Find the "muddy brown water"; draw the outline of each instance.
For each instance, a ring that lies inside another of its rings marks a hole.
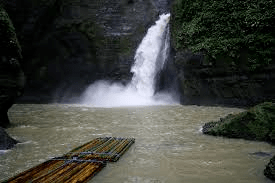
[[[117,108],[91,108],[84,106],[50,104],[46,105],[32,104],[17,104],[10,109],[9,114],[13,127],[7,130],[10,135],[22,142],[11,150],[0,154],[0,182],[51,158],[59,156],[95,138],[108,136],[119,137],[134,137],[136,141],[117,163],[110,163],[89,182],[94,183],[200,183],[254,183],[271,182],[263,175],[263,171],[271,156],[275,154],[275,147],[263,142],[256,142],[239,139],[232,139],[203,135],[200,130],[204,123],[212,120],[216,120],[229,114],[243,111],[244,109],[219,107],[185,106],[176,105]]]

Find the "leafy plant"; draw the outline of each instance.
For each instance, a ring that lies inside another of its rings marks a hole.
[[[214,63],[221,57],[230,57],[235,65],[239,65],[241,61],[243,49],[248,50],[248,56],[245,58],[251,71],[263,66],[270,64],[272,60],[272,50],[275,46],[275,38],[273,30],[275,26],[275,4],[273,1],[259,0],[244,1],[230,0],[223,0],[219,1],[213,0],[207,0],[203,1],[199,0],[175,0],[172,10],[172,30],[173,44],[176,50],[190,49],[192,52],[196,53],[203,49],[207,49],[207,57]]]

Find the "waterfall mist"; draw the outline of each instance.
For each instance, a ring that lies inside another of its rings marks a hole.
[[[156,77],[159,72],[163,69],[169,51],[169,28],[168,26],[170,14],[164,14],[160,15],[160,19],[156,21],[156,24],[149,28],[146,35],[143,39],[138,48],[134,57],[135,61],[131,69],[133,76],[132,81],[126,86],[119,83],[113,83],[106,81],[97,81],[87,88],[81,98],[81,104],[97,107],[111,107],[132,106],[155,105],[160,105],[175,104],[177,103],[169,93],[155,93]]]

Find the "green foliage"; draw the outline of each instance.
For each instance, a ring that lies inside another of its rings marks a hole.
[[[260,0],[245,1],[229,0],[222,0],[218,1],[214,0],[207,0],[203,1],[199,0],[176,0],[172,9],[172,30],[173,44],[177,50],[188,49],[196,53],[203,49],[207,50],[208,58],[214,62],[220,56],[227,56],[231,57],[235,64],[239,64],[241,56],[241,49],[248,49],[248,56],[247,61],[249,64],[251,70],[258,68],[260,66],[268,65],[272,61],[271,48],[275,46],[275,38],[273,30],[275,26],[275,3],[272,1]]]
[[[118,50],[120,54],[120,55],[124,56],[122,55],[130,55],[131,53],[131,44],[130,37],[124,36],[126,37],[121,37],[118,44],[119,46],[119,50]]]
[[[206,134],[215,135],[225,136],[235,138],[241,138],[253,140],[267,141],[275,143],[275,138],[274,140],[275,132],[275,104],[267,102],[258,105],[252,108],[247,111],[234,115],[230,115],[223,118],[220,122],[210,122],[209,129],[205,132]],[[213,127],[212,123],[216,123]]]

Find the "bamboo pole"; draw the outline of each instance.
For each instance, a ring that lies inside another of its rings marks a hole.
[[[82,169],[76,174],[69,179],[64,182],[65,183],[83,182],[85,182],[103,168],[103,164],[95,163],[90,163],[89,165]]]
[[[62,165],[64,161],[58,160],[50,160],[48,161],[47,161],[26,171],[25,171],[10,179],[7,182],[13,183],[18,182],[27,182],[27,180],[34,179],[41,176],[50,171],[56,169]]]
[[[46,180],[50,180],[55,177],[57,176],[55,175],[60,175],[65,171],[70,168],[68,165],[69,164],[65,164],[59,167],[59,168],[52,171],[48,173],[43,175],[43,176],[37,178],[32,181],[34,183],[48,182],[50,182]],[[72,163],[74,164],[71,164],[71,166],[76,166],[76,163]]]
[[[77,166],[64,173],[62,177],[58,178],[58,180],[50,182],[53,183],[58,183],[62,182],[62,183],[66,181],[72,177],[73,176],[77,174],[78,174],[79,170],[80,171],[90,164],[91,163],[85,162],[83,163],[77,163]]]

